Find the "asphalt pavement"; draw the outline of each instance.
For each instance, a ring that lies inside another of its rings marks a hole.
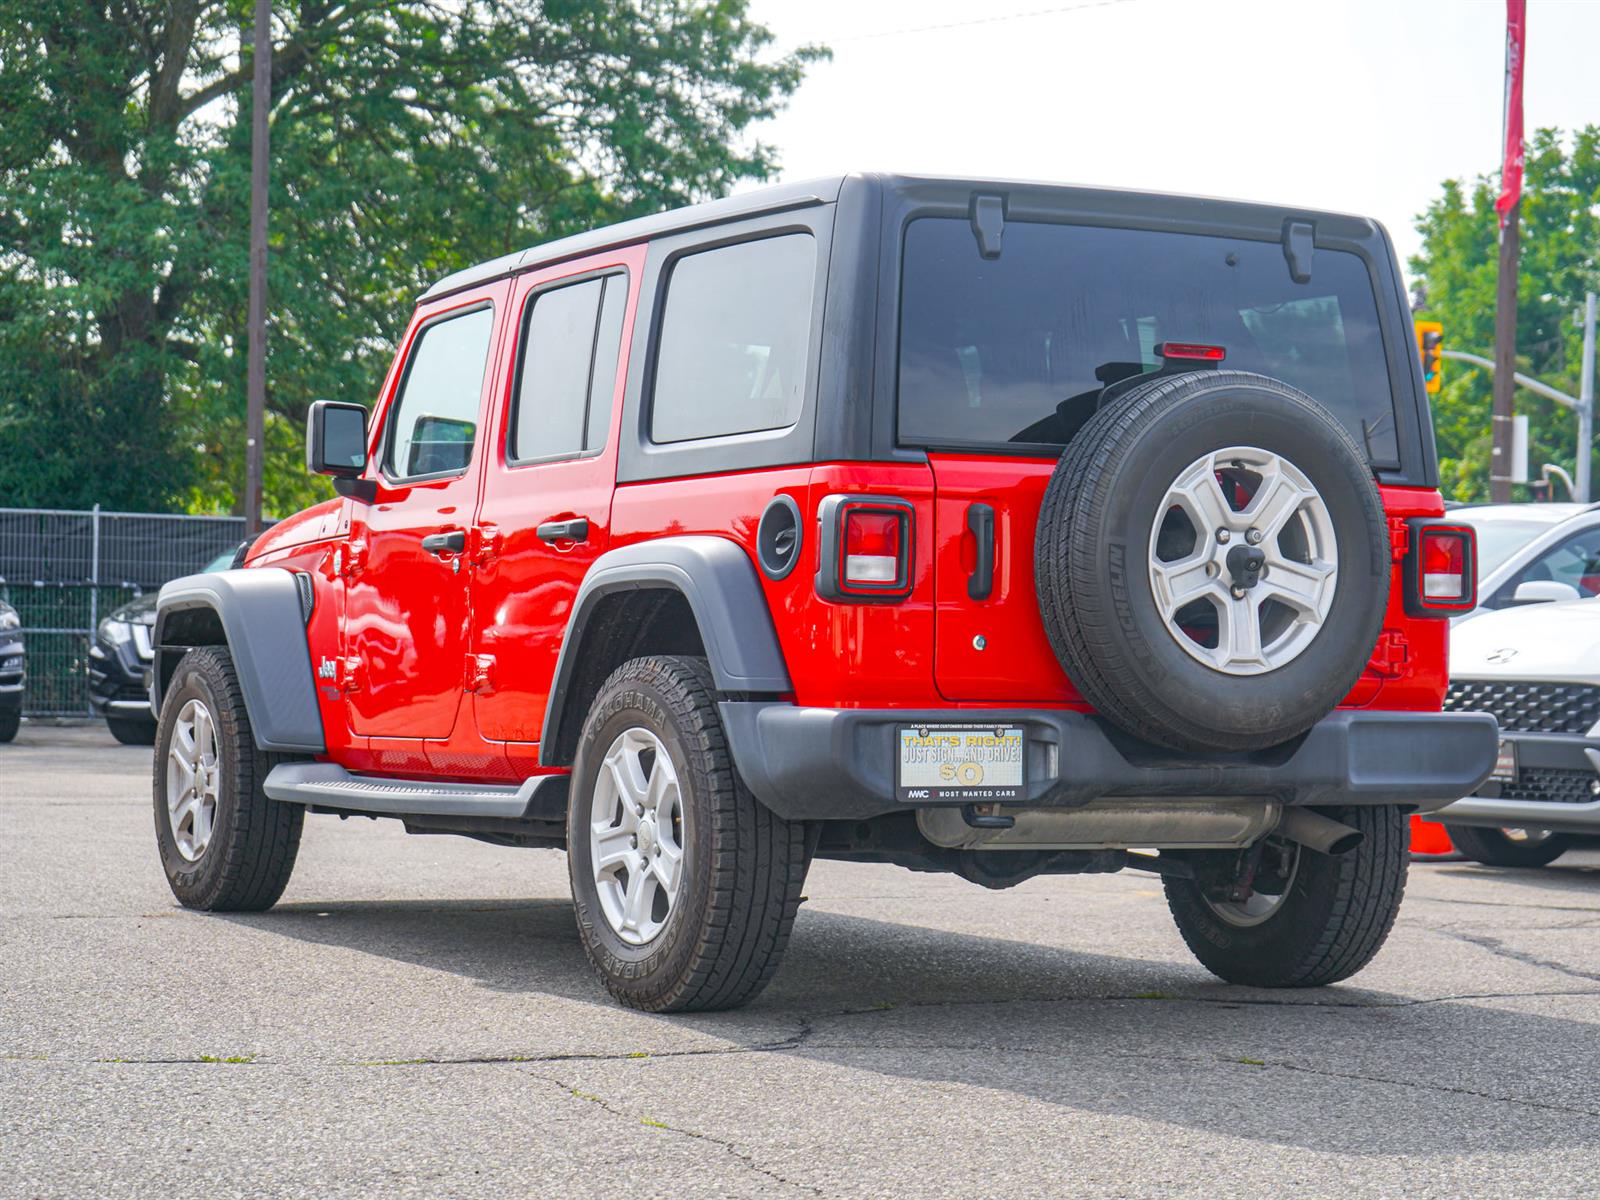
[[[1594,1196],[1600,1193],[1600,854],[1575,852],[1545,871],[1500,871],[1463,863],[1416,865],[1397,928],[1376,962],[1347,986],[1275,993],[1219,984],[1188,957],[1152,877],[1136,874],[1039,879],[1004,893],[884,866],[816,865],[783,970],[756,1004],[734,1013],[661,1018],[617,1008],[593,979],[575,935],[563,854],[404,834],[396,822],[309,817],[295,876],[282,902],[265,915],[207,916],[178,908],[161,874],[152,829],[149,750],[116,746],[99,728],[26,727],[17,744],[0,747],[0,1197],[1021,1196]]]

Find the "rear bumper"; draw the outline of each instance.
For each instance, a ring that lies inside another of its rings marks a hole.
[[[1298,805],[1402,804],[1428,812],[1474,791],[1491,773],[1498,749],[1498,725],[1488,714],[1336,711],[1290,744],[1250,754],[1187,754],[1136,741],[1095,716],[1063,710],[854,710],[805,708],[783,703],[726,701],[720,707],[736,766],[755,796],[785,819],[862,819],[907,808],[895,800],[896,730],[903,725],[962,723],[1021,725],[1026,730],[1027,805],[1070,807],[1103,797],[1252,797]]]
[[[1473,793],[1437,811],[1433,819],[1456,824],[1496,827],[1509,826],[1533,826],[1566,832],[1589,833],[1600,832],[1600,798],[1589,785],[1600,783],[1600,738],[1560,734],[1506,733],[1503,740],[1516,744],[1519,782],[1509,785],[1493,779],[1485,780]]]

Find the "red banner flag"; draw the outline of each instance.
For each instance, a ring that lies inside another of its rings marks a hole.
[[[1495,206],[1500,218],[1500,227],[1505,228],[1511,209],[1520,199],[1524,165],[1523,122],[1523,90],[1526,18],[1526,0],[1507,0],[1506,65],[1504,110],[1504,146],[1501,187]]]

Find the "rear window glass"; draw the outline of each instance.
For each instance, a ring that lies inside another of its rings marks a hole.
[[[1310,394],[1340,418],[1376,465],[1398,465],[1394,411],[1372,287],[1363,260],[1351,253],[1316,249],[1310,283],[1293,283],[1280,244],[1186,234],[1017,222],[1006,224],[1001,258],[984,260],[966,219],[926,218],[911,221],[906,234],[899,372],[899,437],[909,445],[1063,445],[1093,412],[1095,399],[1103,385],[1162,366],[1153,350],[1165,340],[1225,346],[1227,367],[1275,376]]]
[[[793,234],[731,245],[685,256],[673,267],[667,291],[656,366],[651,423],[651,440],[661,443],[785,428],[797,421],[802,407],[809,346],[815,269],[815,240],[808,234]]]
[[[515,463],[566,457],[599,449],[604,443],[611,413],[627,284],[625,276],[611,275],[537,293],[527,312],[510,440],[510,459]]]

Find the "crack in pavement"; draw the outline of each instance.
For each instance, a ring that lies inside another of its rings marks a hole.
[[[1441,928],[1436,931],[1444,936],[1479,947],[1498,957],[1537,968],[1551,970],[1570,977],[1600,982],[1600,972],[1587,971],[1506,946],[1500,939],[1484,935],[1475,935],[1455,930]]]
[[[515,1054],[448,1057],[421,1057],[402,1059],[336,1060],[327,1065],[341,1067],[397,1067],[420,1066],[529,1065],[544,1063],[599,1061],[641,1061],[655,1059],[779,1053],[797,1048],[811,1037],[814,1031],[810,1019],[801,1016],[798,1030],[788,1037],[767,1043],[659,1051],[605,1052],[563,1052],[544,1054]],[[198,1056],[159,1058],[99,1057],[90,1059],[53,1057],[40,1054],[0,1053],[0,1062],[41,1062],[110,1065],[214,1065],[218,1059]],[[224,1065],[289,1066],[292,1062],[252,1056],[249,1060],[229,1063],[222,1059]]]
[[[1410,1078],[1405,1079],[1341,1071],[1278,1060],[1252,1060],[1223,1055],[1201,1056],[1168,1055],[1126,1050],[1108,1049],[1101,1051],[1105,1057],[1165,1064],[1182,1063],[1194,1066],[1243,1066],[1258,1069],[1273,1069],[1332,1078],[1468,1096],[1493,1102],[1529,1107],[1580,1116],[1600,1118],[1600,1111],[1529,1098],[1484,1092],[1473,1089]],[[1069,1054],[1065,1049],[1057,1051],[1030,1044],[1008,1045],[919,1043],[916,1047],[878,1047],[885,1050],[939,1051],[953,1053],[1050,1055],[1054,1053]],[[857,1050],[873,1048],[853,1044],[815,1041],[809,1044],[812,1050]]]
[[[709,1133],[671,1124],[648,1117],[629,1113],[599,1095],[582,1091],[566,1082],[551,1076],[530,1072],[536,1078],[560,1088],[572,1097],[596,1106],[614,1117],[717,1146],[746,1168],[778,1184],[820,1196],[828,1194],[818,1186],[793,1180],[758,1162],[752,1154],[741,1149],[733,1142]]]
[[[568,1052],[376,1059],[338,1059],[326,1064],[338,1067],[479,1066],[523,1066],[547,1063],[629,1061],[783,1053],[803,1046],[836,1050],[991,1050],[997,1052],[1053,1053],[1049,1047],[984,1044],[937,1044],[924,1041],[913,1047],[889,1046],[867,1042],[815,1041],[815,1022],[884,1014],[901,1008],[975,1007],[1032,1004],[1081,1004],[1125,1002],[1196,1004],[1224,1007],[1263,1007],[1300,1009],[1397,1010],[1445,1003],[1536,998],[1600,997],[1600,988],[1503,992],[1459,993],[1436,997],[1398,998],[1383,1002],[1300,1002],[1239,998],[1132,995],[1004,998],[910,1002],[843,1009],[797,1017],[801,1027],[791,1036],[766,1043],[672,1050],[601,1052]],[[62,1064],[119,1066],[218,1065],[204,1057],[67,1057],[36,1053],[0,1052],[0,1064],[32,1062]],[[287,1066],[314,1060],[288,1060],[258,1057],[247,1063],[222,1065]]]
[[[1425,1082],[1415,1079],[1401,1079],[1338,1071],[1289,1063],[1268,1061],[1265,1066],[1291,1072],[1315,1075],[1342,1080],[1384,1084],[1420,1090],[1468,1096],[1493,1102],[1600,1119],[1600,1111],[1527,1098],[1482,1092],[1462,1087]]]

